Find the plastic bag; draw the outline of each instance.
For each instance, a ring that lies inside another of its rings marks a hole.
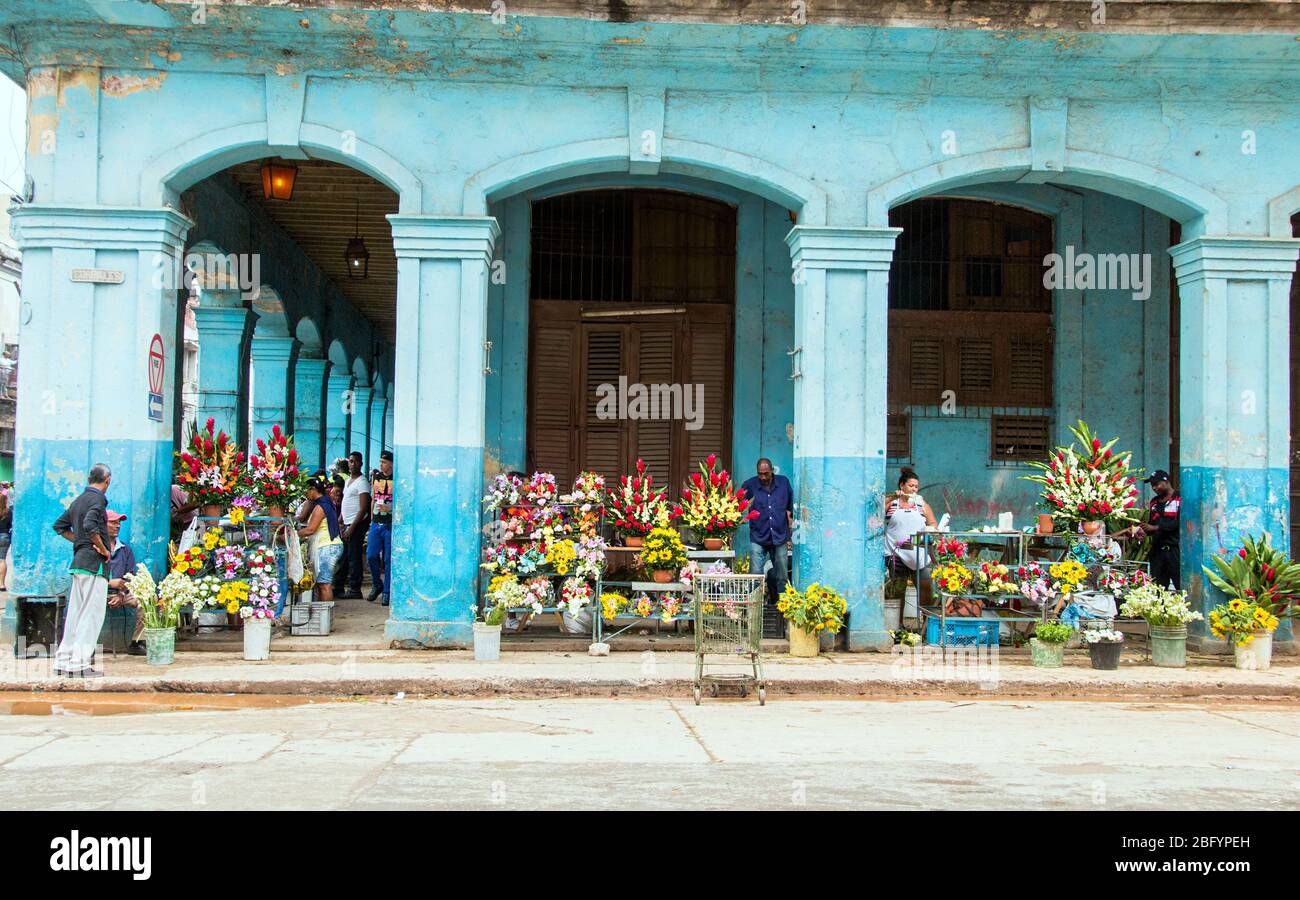
[[[582,634],[591,632],[593,624],[593,604],[588,603],[575,613],[570,613],[567,609],[562,611],[562,626],[564,631],[569,634]]]
[[[289,529],[286,542],[287,546],[286,553],[286,575],[291,585],[297,585],[302,579],[304,575],[304,569],[301,550],[301,543],[292,529]]]
[[[190,524],[181,535],[178,542],[177,552],[182,553],[198,543],[200,538],[200,522],[198,517],[195,517]]]

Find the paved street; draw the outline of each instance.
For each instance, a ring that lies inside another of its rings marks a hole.
[[[771,700],[767,706],[725,697],[697,708],[687,699],[457,700],[355,699],[337,702],[241,697],[152,697],[53,698],[54,706],[26,700],[5,704],[0,719],[0,809],[103,809],[743,808],[1292,809],[1300,805],[1300,719],[1293,704],[1270,703],[1162,704],[1124,702]],[[273,708],[210,709],[202,704],[243,705],[289,703]],[[151,712],[159,702],[194,708]]]

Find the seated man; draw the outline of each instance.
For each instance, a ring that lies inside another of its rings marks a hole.
[[[126,515],[110,509],[106,513],[108,531],[111,543],[108,564],[108,608],[134,607],[136,611],[134,629],[127,649],[128,655],[146,655],[145,645],[142,639],[144,628],[144,610],[127,592],[125,576],[136,572],[136,562],[132,548],[119,540],[122,522],[126,520]]]

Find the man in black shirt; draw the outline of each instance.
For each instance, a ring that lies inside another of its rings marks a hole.
[[[63,637],[55,653],[54,671],[56,675],[75,677],[99,677],[103,673],[90,668],[107,609],[109,547],[111,543],[107,522],[106,492],[111,482],[111,470],[103,463],[91,467],[86,489],[54,523],[53,530],[73,544],[73,557],[70,567],[72,582],[68,595]]]
[[[1153,581],[1161,587],[1180,588],[1180,549],[1179,545],[1180,507],[1180,498],[1173,487],[1168,472],[1156,469],[1144,482],[1151,485],[1156,496],[1150,501],[1148,521],[1135,526],[1135,533],[1149,535],[1152,541],[1149,555],[1150,573]]]

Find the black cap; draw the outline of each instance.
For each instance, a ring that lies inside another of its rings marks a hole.
[[[393,455],[392,451],[386,450],[383,450],[380,455],[381,460],[392,462],[393,460]]]
[[[1149,477],[1143,479],[1143,482],[1149,484],[1153,485],[1161,481],[1171,481],[1169,473],[1162,469],[1158,469],[1153,471]]]

